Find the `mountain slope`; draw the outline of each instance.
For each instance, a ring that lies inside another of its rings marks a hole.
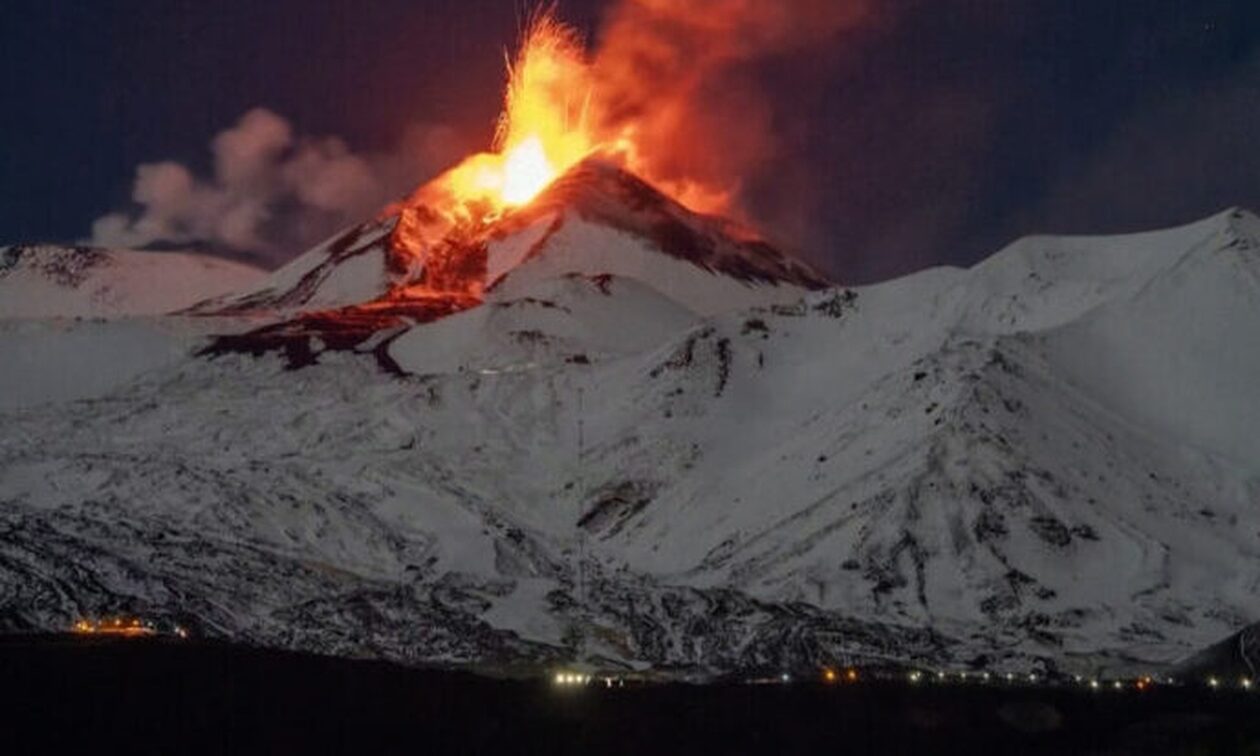
[[[1142,669],[1172,662],[1252,622],[1260,615],[1260,486],[1249,436],[1260,400],[1246,389],[1258,354],[1245,335],[1260,332],[1256,218],[1237,210],[1170,232],[1111,238],[1022,240],[970,270],[937,269],[866,288],[817,290],[807,273],[776,257],[742,278],[725,258],[757,259],[729,235],[672,256],[650,241],[658,212],[600,188],[612,210],[579,197],[528,207],[485,239],[485,289],[474,295],[433,294],[431,273],[415,268],[369,302],[281,319],[160,367],[95,400],[7,412],[0,444],[0,627],[63,627],[80,615],[121,610],[181,619],[202,631],[267,644],[397,659],[506,667],[573,659],[706,675],[734,670],[801,669],[847,661],[993,669]],[[604,223],[610,214],[648,221],[631,229]]]
[[[261,270],[242,264],[195,254],[143,252],[82,247],[45,246],[13,246],[0,248],[0,319],[67,317],[112,317],[169,313],[250,285],[264,276]]]

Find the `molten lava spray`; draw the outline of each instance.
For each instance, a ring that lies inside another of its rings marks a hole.
[[[504,106],[492,152],[473,155],[423,190],[416,199],[454,220],[494,217],[511,208],[528,203],[571,166],[594,153],[617,162],[697,212],[732,213],[742,176],[774,160],[775,140],[769,111],[755,83],[735,73],[750,60],[822,45],[867,16],[867,0],[622,0],[609,14],[594,52],[589,54],[581,38],[546,9],[528,25],[510,71]]]
[[[528,28],[515,61],[509,67],[509,81],[493,151],[472,156],[439,180],[446,190],[465,203],[485,202],[497,210],[527,203],[567,169],[595,151],[599,145],[587,114],[593,89],[581,38],[547,11],[535,18]]]

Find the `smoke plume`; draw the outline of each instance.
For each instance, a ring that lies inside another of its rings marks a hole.
[[[683,3],[668,0],[623,0],[612,8],[600,33],[591,64],[605,128],[614,133],[630,133],[633,150],[631,166],[691,206],[705,211],[738,212],[742,182],[775,161],[780,142],[764,83],[755,75],[758,65],[787,54],[806,54],[819,47],[836,43],[837,36],[869,19],[871,10],[866,0],[707,0]]]
[[[377,154],[357,154],[338,137],[296,137],[290,122],[265,108],[257,108],[243,115],[235,125],[214,137],[210,145],[213,161],[213,176],[199,179],[186,165],[169,161],[139,165],[130,196],[139,208],[136,213],[110,213],[93,222],[91,242],[102,246],[125,247],[200,245],[219,251],[255,257],[264,262],[278,263],[350,223],[361,220],[449,163],[466,148],[451,129],[441,126],[412,126],[393,152]]]
[[[543,66],[528,75],[554,77],[555,99],[563,100],[585,90],[580,109],[597,143],[620,145],[627,166],[695,210],[749,217],[743,182],[775,165],[781,137],[758,67],[783,55],[808,55],[869,18],[868,0],[694,0],[619,0],[609,8],[592,48],[570,71]],[[92,242],[105,246],[134,247],[197,244],[278,263],[344,226],[370,216],[470,150],[446,127],[418,127],[392,154],[357,154],[338,137],[299,138],[287,120],[261,107],[245,114],[237,124],[212,139],[213,175],[202,179],[182,163],[160,162],[138,167],[132,193],[138,211],[105,215],[92,224]],[[568,117],[564,106],[554,112]]]

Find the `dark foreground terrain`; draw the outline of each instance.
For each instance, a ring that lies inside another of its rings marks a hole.
[[[1163,689],[1144,693],[936,685],[676,685],[611,689],[562,690],[547,682],[498,681],[457,673],[412,670],[389,665],[171,640],[118,640],[66,638],[11,638],[0,640],[0,728],[3,753],[122,752],[133,753],[434,753],[720,753],[1004,753],[1260,754],[1260,694]]]

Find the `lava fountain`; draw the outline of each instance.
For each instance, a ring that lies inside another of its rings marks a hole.
[[[462,296],[479,297],[482,285],[475,261],[485,256],[486,233],[497,221],[532,202],[552,183],[586,158],[596,156],[627,171],[694,213],[741,217],[734,203],[744,176],[768,162],[773,152],[773,131],[756,96],[724,74],[742,62],[826,40],[831,33],[856,23],[863,0],[783,0],[772,4],[747,0],[709,0],[693,5],[665,0],[617,0],[601,34],[600,45],[590,52],[578,32],[558,20],[551,8],[538,12],[526,26],[516,54],[509,61],[504,103],[491,150],[470,156],[385,213],[400,216],[392,239],[401,271],[425,270],[410,279],[406,294],[454,292]]]
[[[471,156],[419,192],[427,205],[457,219],[495,217],[508,209],[528,203],[569,168],[595,152],[614,152],[615,145],[600,139],[595,132],[593,117],[594,89],[581,36],[546,11],[529,23],[515,60],[510,62],[504,109],[500,118],[492,151]]]

